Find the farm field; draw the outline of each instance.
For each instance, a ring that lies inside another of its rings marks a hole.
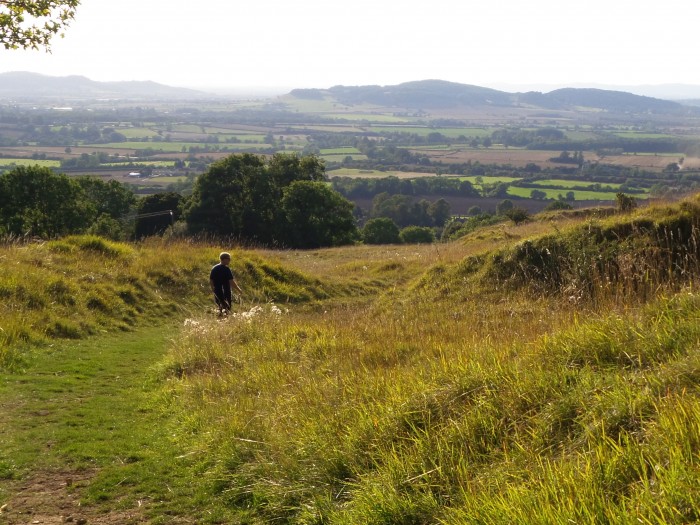
[[[0,167],[5,168],[10,168],[14,166],[31,166],[38,165],[43,167],[56,168],[60,167],[60,162],[56,160],[48,160],[25,158],[8,158],[0,157]]]
[[[327,174],[329,178],[338,177],[363,178],[378,178],[395,177],[403,179],[408,179],[424,177],[433,177],[438,176],[434,173],[398,171],[390,170],[385,171],[381,170],[371,170],[347,168],[339,168],[328,171]]]
[[[399,107],[382,107],[372,104],[346,104],[325,95],[317,98],[280,97],[265,101],[207,101],[195,107],[171,105],[149,107],[145,118],[134,118],[131,107],[106,111],[99,106],[89,111],[89,120],[74,122],[85,114],[46,111],[46,127],[0,123],[0,155],[30,163],[38,157],[43,165],[59,170],[61,161],[72,174],[89,174],[83,155],[102,155],[97,173],[131,183],[127,169],[118,162],[124,157],[136,164],[157,168],[171,167],[176,160],[188,162],[187,169],[202,173],[212,161],[241,152],[257,154],[316,152],[326,165],[328,176],[413,178],[440,175],[465,176],[473,185],[476,176],[492,176],[507,184],[523,178],[542,178],[564,181],[576,171],[578,165],[555,160],[565,151],[583,156],[586,170],[617,186],[608,186],[617,189],[640,169],[647,190],[653,186],[658,194],[693,189],[700,169],[700,146],[685,153],[653,150],[657,141],[662,141],[665,149],[677,139],[684,147],[700,134],[693,123],[675,127],[661,123],[635,127],[628,123],[591,124],[592,114],[573,111],[535,112],[525,107],[519,109],[458,107],[453,109],[409,110]],[[548,149],[530,149],[524,145],[505,147],[496,140],[499,131],[535,135],[544,128],[557,139],[547,144]],[[636,154],[626,153],[616,140],[637,141],[643,145]],[[607,140],[611,141],[611,147],[581,148],[576,146]],[[610,198],[611,192],[582,194],[580,198]],[[548,197],[560,194],[540,182]],[[521,195],[523,190],[511,188],[509,195]],[[128,139],[122,142],[113,140],[117,133]],[[27,114],[19,114],[13,122],[29,118]],[[678,162],[681,176],[672,174]],[[0,169],[11,169],[8,161]],[[578,172],[576,179],[588,176]]]
[[[618,192],[611,191],[567,190],[557,189],[553,189],[544,187],[538,190],[546,194],[546,199],[557,199],[564,196],[568,193],[573,193],[575,201],[615,201]],[[533,188],[526,188],[511,186],[508,189],[508,195],[521,198],[530,198]],[[634,199],[646,199],[650,196],[645,193],[634,193]]]

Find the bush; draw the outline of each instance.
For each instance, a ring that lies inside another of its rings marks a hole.
[[[513,223],[517,225],[528,220],[530,217],[528,212],[526,209],[519,207],[515,207],[507,211],[503,214],[508,218],[513,221]]]
[[[390,218],[380,217],[368,221],[362,230],[362,239],[365,244],[397,244],[401,242],[399,235],[399,230],[396,224]]]
[[[410,226],[400,230],[399,238],[402,242],[408,244],[414,244],[431,243],[435,241],[435,236],[433,231],[430,227]]]

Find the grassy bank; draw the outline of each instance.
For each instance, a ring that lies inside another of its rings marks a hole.
[[[146,370],[132,377],[128,414],[144,410],[144,421],[132,420],[134,440],[70,447],[82,437],[66,433],[57,447],[56,464],[97,470],[76,492],[88,508],[120,510],[155,523],[325,524],[602,523],[689,523],[700,520],[700,297],[697,292],[700,205],[697,199],[610,217],[554,215],[516,227],[502,225],[481,229],[453,243],[430,246],[353,247],[302,252],[253,250],[236,252],[234,267],[248,296],[231,317],[220,321],[206,309],[206,275],[219,250],[186,244],[117,245],[109,275],[121,275],[144,295],[139,304],[155,301],[168,313],[135,315],[123,345],[137,353],[139,334],[150,339]],[[83,316],[101,330],[122,330],[123,317],[92,315],[84,296],[94,290],[82,286],[87,249],[85,237],[37,246],[8,246],[3,263],[50,259],[51,273],[60,269]],[[65,371],[85,374],[82,363],[59,352],[39,399],[50,399],[52,390],[78,388]],[[38,453],[25,443],[45,442],[49,426],[17,438],[18,465],[5,464],[6,476],[27,477]],[[180,326],[158,344],[143,326],[171,315]],[[28,339],[40,343],[33,355],[51,359],[47,345],[56,340],[34,323]],[[120,350],[115,346],[94,367],[118,371]],[[35,320],[58,312],[45,306],[12,310]],[[75,408],[56,415],[56,422],[81,420]],[[112,431],[94,421],[97,442]],[[86,349],[104,336],[73,342]],[[39,403],[17,413],[31,418]],[[36,367],[25,357],[26,375]],[[95,405],[94,419],[108,409]]]
[[[677,207],[655,208],[633,215],[573,224],[558,233],[509,242],[507,247],[471,255],[457,262],[436,258],[422,277],[386,292],[368,307],[347,306],[315,312],[260,310],[219,324],[200,318],[189,322],[164,365],[174,405],[189,416],[177,434],[183,446],[201,459],[197,471],[208,490],[238,512],[239,523],[334,523],[343,524],[635,522],[689,523],[700,518],[699,467],[700,300],[694,290],[697,265],[697,206],[693,200]]]

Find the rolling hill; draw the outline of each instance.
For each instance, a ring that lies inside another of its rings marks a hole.
[[[64,99],[128,98],[141,99],[195,99],[212,96],[203,92],[190,89],[169,86],[150,81],[101,82],[91,80],[83,76],[73,76],[57,77],[25,72],[0,73],[0,99],[26,99],[41,98]]]
[[[676,102],[619,91],[585,88],[569,88],[559,89],[546,93],[537,92],[513,93],[477,86],[437,80],[423,80],[388,86],[335,86],[325,90],[319,89],[301,89],[291,91],[290,95],[298,98],[311,99],[321,99],[330,97],[346,105],[366,103],[390,107],[398,107],[410,109],[434,109],[494,107],[530,107],[561,110],[575,109],[583,107],[618,113],[644,113],[680,115],[697,113],[696,109]]]

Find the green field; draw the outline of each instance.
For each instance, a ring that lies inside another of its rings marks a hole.
[[[133,128],[120,128],[115,131],[123,135],[128,139],[147,138],[153,138],[161,135],[155,130],[151,128],[139,127],[135,127]]]
[[[328,162],[335,162],[339,163],[342,162],[349,156],[354,160],[367,160],[366,156],[362,154],[345,154],[327,155],[323,154],[319,156],[324,160]]]
[[[156,167],[171,168],[175,166],[175,161],[149,161],[145,160],[143,161],[138,161],[138,163],[105,163],[100,166],[107,167],[112,167],[137,168],[141,166],[149,166]]]
[[[168,153],[182,152],[184,148],[188,149],[193,148],[203,149],[208,147],[212,151],[234,151],[265,148],[271,147],[269,144],[259,143],[252,144],[240,143],[213,143],[191,142],[128,142],[123,142],[100,144],[90,144],[85,146],[93,146],[100,149],[127,149],[136,151],[150,149],[157,151],[162,151]]]
[[[330,148],[320,149],[320,155],[341,155],[345,154],[347,155],[358,154],[362,154],[357,148],[351,147],[340,147],[338,148]]]
[[[481,184],[506,183],[509,183],[521,180],[521,178],[504,176],[484,176],[480,177],[474,176],[460,176],[459,179],[471,182],[473,185],[478,186]],[[481,179],[481,183],[477,181]]]
[[[165,184],[169,184],[181,182],[185,182],[188,178],[184,176],[161,176],[159,177],[150,177],[146,180],[150,183]]]
[[[426,136],[432,133],[439,133],[449,138],[457,138],[462,135],[466,137],[477,137],[482,138],[491,136],[493,129],[486,128],[470,127],[461,128],[451,127],[405,126],[377,126],[374,125],[369,128],[373,131],[386,133],[390,132],[407,133],[415,134],[421,136]]]
[[[589,200],[616,201],[617,192],[599,192],[593,191],[571,190],[541,188],[537,190],[545,193],[547,199],[556,199],[560,196],[564,197],[568,191],[573,191],[575,200]],[[508,189],[508,194],[517,197],[526,198],[530,198],[533,188],[523,188],[511,186]],[[649,198],[649,194],[633,194],[634,198],[644,200]]]
[[[588,181],[557,179],[547,179],[543,180],[532,181],[531,184],[544,187],[559,186],[564,188],[583,187],[594,185],[594,183]],[[622,185],[619,183],[604,183],[599,186],[605,187],[609,187],[616,190]]]
[[[34,166],[36,165],[44,167],[55,168],[60,167],[60,161],[54,160],[39,160],[23,158],[0,158],[0,167],[7,168],[11,168],[17,166]]]

